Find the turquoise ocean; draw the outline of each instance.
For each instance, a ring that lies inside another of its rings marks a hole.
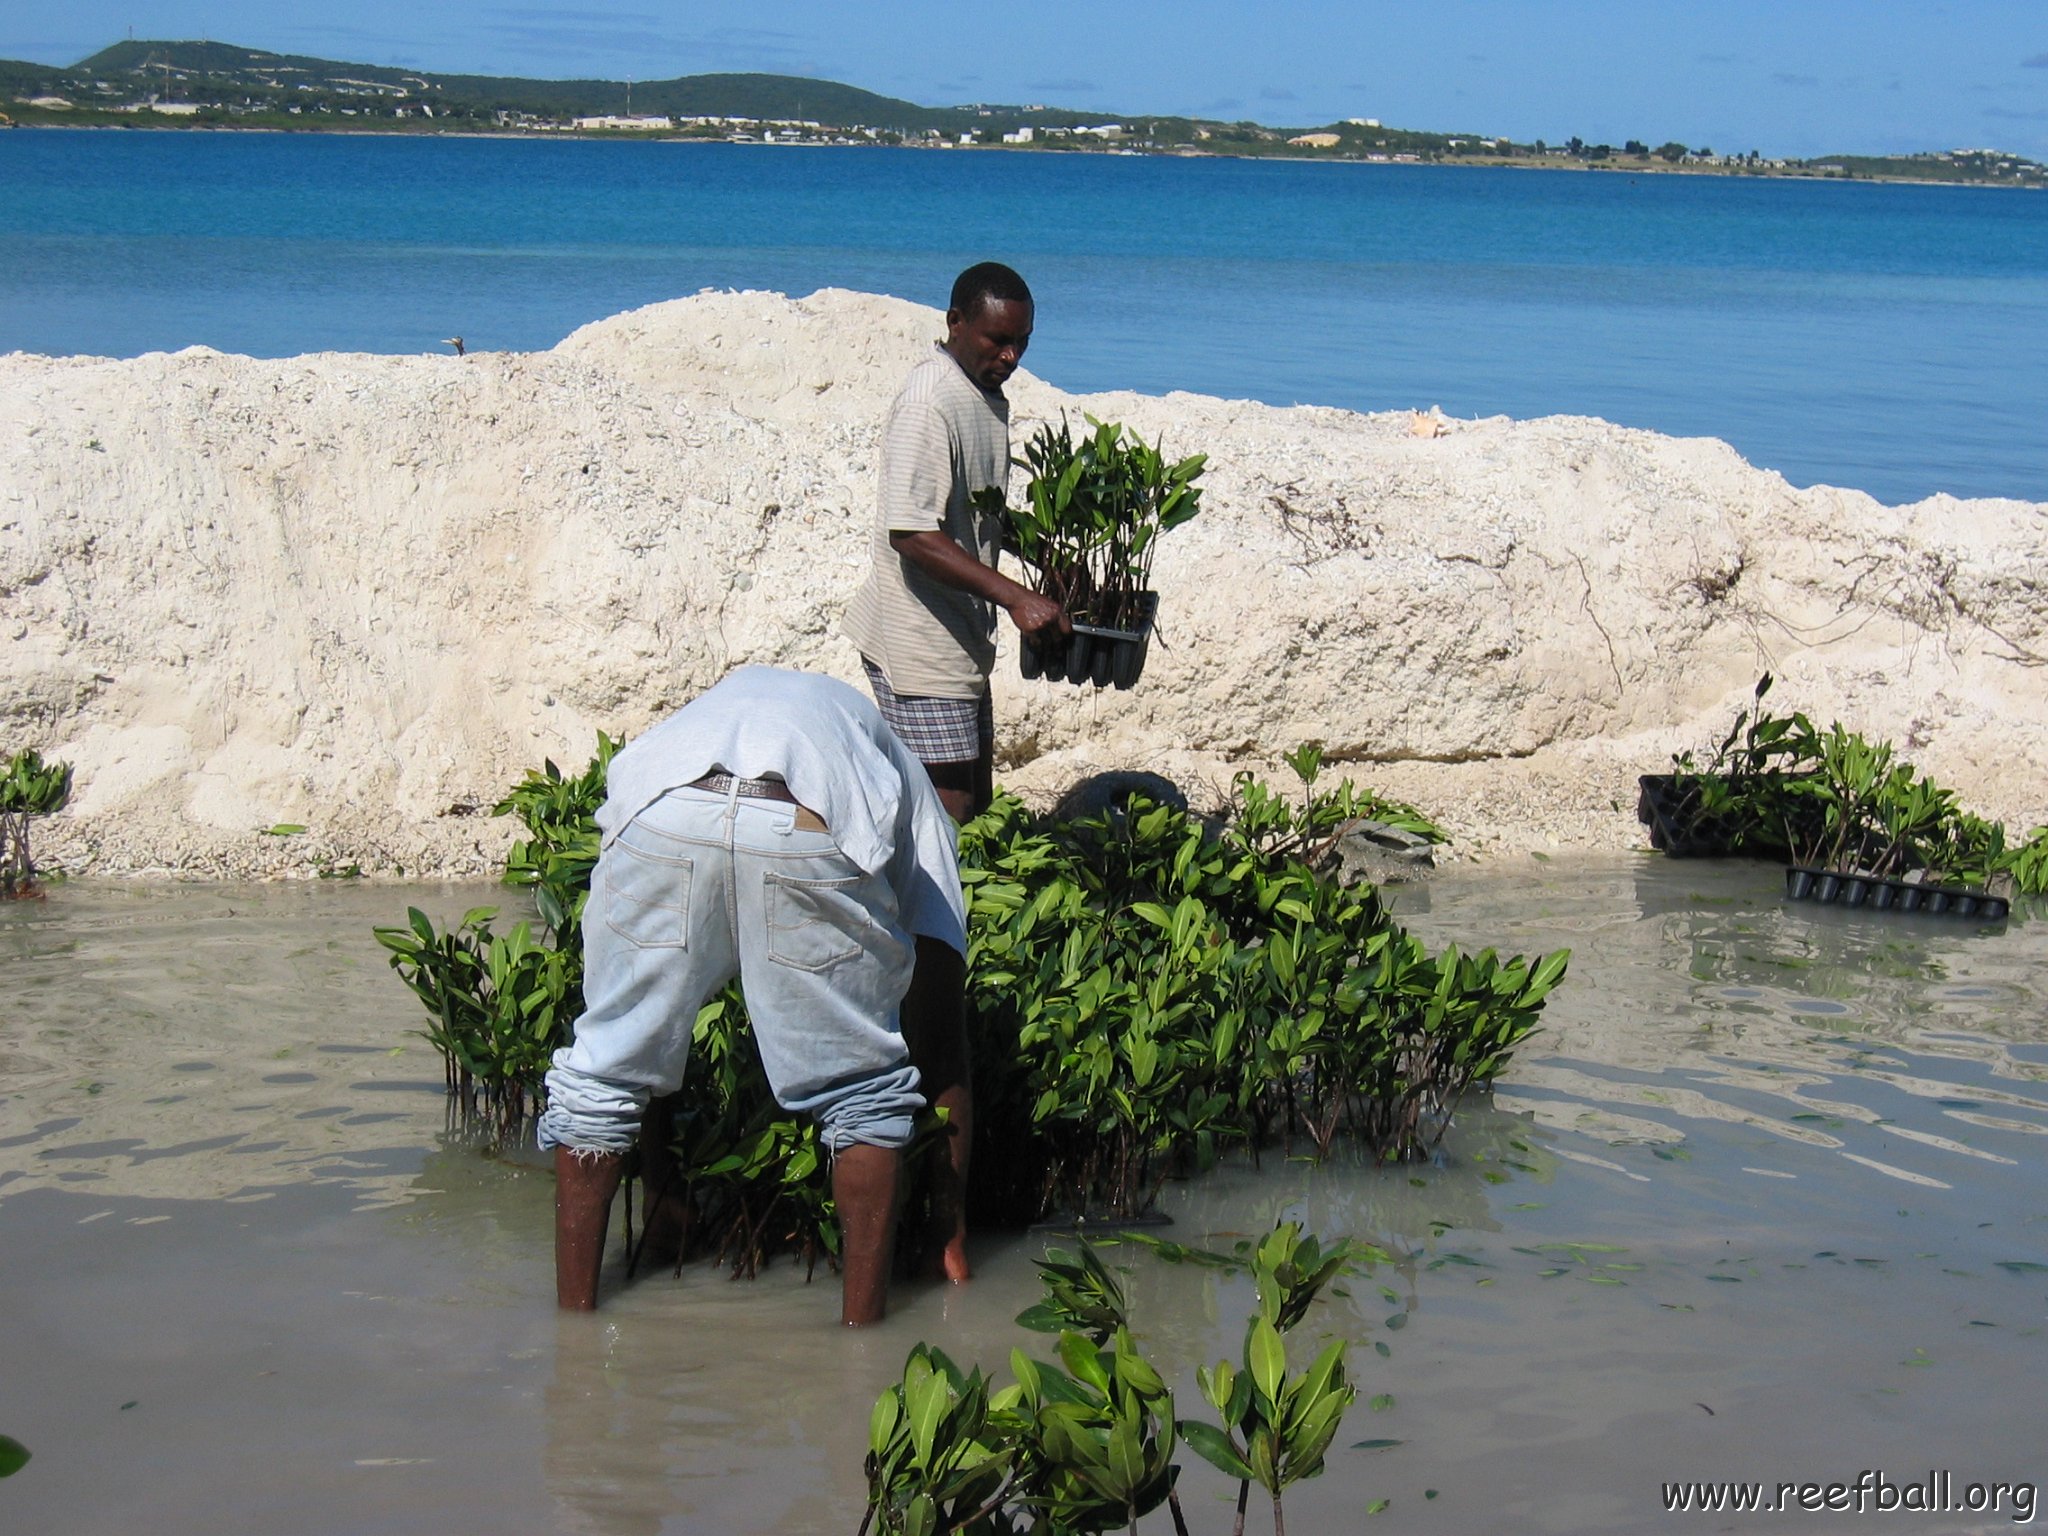
[[[1039,326],[1027,366],[1066,390],[1173,390],[1371,411],[1437,405],[1455,416],[1586,414],[1678,435],[1719,437],[1795,483],[1852,485],[1893,503],[1937,493],[2048,498],[2048,195],[1970,189],[1753,179],[1107,156],[458,138],[23,130],[0,133],[0,350],[124,356],[194,345],[271,357],[318,350],[419,353],[461,334],[472,349],[538,349],[610,313],[711,287],[872,290],[940,305],[953,272],[986,256],[1016,264],[1039,296]]]

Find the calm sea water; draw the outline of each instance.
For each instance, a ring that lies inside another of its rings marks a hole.
[[[1583,413],[1681,435],[1717,435],[1795,482],[1852,485],[1894,502],[1934,493],[2048,498],[2048,196],[1923,187],[1209,160],[618,143],[124,132],[0,132],[0,350],[128,355],[195,344],[271,357],[321,349],[422,352],[459,333],[475,348],[536,349],[615,311],[713,286],[806,292],[832,284],[941,303],[953,272],[990,255],[1023,269],[1041,300],[1032,368],[1065,389],[1175,390],[1369,410],[1438,405],[1454,415]]]

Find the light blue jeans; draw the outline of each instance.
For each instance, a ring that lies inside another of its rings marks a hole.
[[[768,1079],[779,1104],[817,1119],[828,1148],[860,1143],[893,1148],[907,1145],[922,1099],[897,1016],[912,973],[915,944],[900,924],[896,894],[883,878],[865,873],[838,849],[829,833],[797,827],[794,805],[682,787],[668,793],[606,837],[583,918],[586,1003],[571,1046],[556,1052],[538,1133],[540,1146],[620,1152],[632,1145],[648,1099],[681,1087],[697,1014],[717,989],[738,974]]]

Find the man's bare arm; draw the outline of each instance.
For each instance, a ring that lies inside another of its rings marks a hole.
[[[1035,592],[972,557],[957,541],[939,529],[889,533],[891,547],[932,578],[977,596],[1005,610],[1022,633],[1036,637],[1051,631],[1071,633],[1071,621],[1061,605]]]

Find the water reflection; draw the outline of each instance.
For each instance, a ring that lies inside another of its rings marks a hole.
[[[1948,1188],[1951,1158],[2012,1167],[2020,1154],[2003,1140],[2048,1132],[2048,1080],[2043,925],[2019,920],[1993,928],[1914,914],[1868,914],[1785,903],[1774,867],[1638,859],[1514,881],[1512,899],[1488,896],[1485,877],[1452,877],[1404,908],[1403,916],[1438,939],[1510,933],[1517,948],[1575,947],[1573,973],[1545,1016],[1545,1034],[1509,1074],[1498,1100],[1549,1127],[1614,1144],[1676,1148],[1703,1122],[1760,1130],[1793,1150],[1831,1154],[1888,1177],[1927,1188]]]

